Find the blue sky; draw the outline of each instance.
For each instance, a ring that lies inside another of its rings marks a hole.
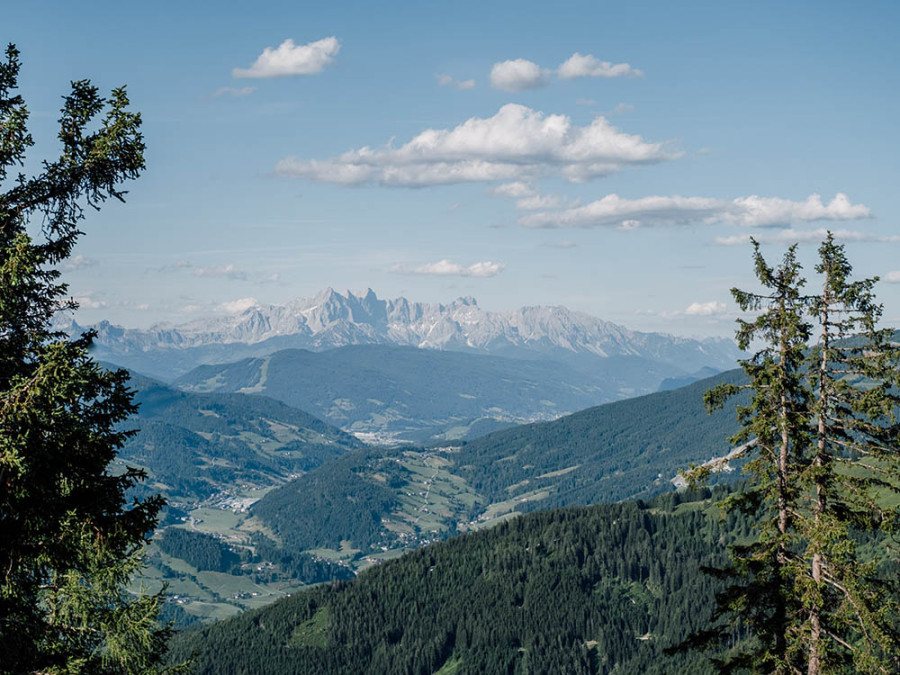
[[[21,91],[30,105],[37,159],[54,151],[54,121],[61,96],[72,79],[88,78],[105,90],[126,83],[135,108],[143,113],[148,169],[131,187],[127,205],[111,204],[85,222],[86,235],[66,273],[85,323],[105,318],[131,327],[190,318],[258,302],[282,303],[329,286],[440,303],[468,294],[493,311],[538,304],[566,305],[636,329],[695,335],[731,335],[735,313],[728,288],[753,286],[748,236],[760,238],[772,259],[797,240],[811,275],[817,233],[827,227],[842,234],[858,275],[882,275],[879,293],[889,321],[900,323],[900,193],[896,169],[900,8],[894,2],[593,2],[555,4],[522,2],[385,3],[89,2],[30,2],[4,7],[2,37],[22,50]]]

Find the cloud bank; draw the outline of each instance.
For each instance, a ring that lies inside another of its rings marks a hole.
[[[249,68],[233,68],[232,75],[237,78],[268,78],[288,76],[316,74],[321,72],[325,67],[333,62],[335,55],[340,51],[340,42],[336,37],[332,36],[303,45],[295,45],[292,39],[287,39],[276,48],[266,47],[262,53]]]
[[[572,182],[582,182],[618,171],[628,166],[656,163],[681,156],[666,144],[647,142],[642,137],[621,132],[602,117],[596,117],[589,125],[577,127],[567,115],[543,113],[518,104],[506,104],[491,118],[474,117],[451,129],[427,129],[403,146],[374,149],[368,146],[325,160],[282,159],[276,166],[276,173],[321,182],[349,185],[376,183],[383,185],[412,187],[482,181],[522,181],[548,175],[560,174]]]
[[[815,194],[802,201],[752,196],[726,201],[705,197],[652,196],[629,200],[612,194],[591,203],[562,210],[541,212],[520,217],[519,223],[526,227],[549,228],[577,227],[582,228],[611,226],[623,229],[634,229],[638,227],[725,223],[748,227],[786,227],[799,222],[857,220],[871,217],[870,209],[865,205],[852,204],[845,194],[839,192],[827,205]]]

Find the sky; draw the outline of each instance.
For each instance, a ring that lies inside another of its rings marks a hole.
[[[142,113],[147,169],[130,185],[127,200],[87,214],[83,238],[64,270],[83,325],[104,319],[132,328],[190,319],[314,294],[326,287],[441,304],[472,295],[485,310],[506,311],[529,305],[563,305],[634,329],[697,336],[732,336],[737,312],[729,288],[754,289],[750,236],[774,263],[794,241],[811,280],[817,244],[827,229],[837,233],[858,276],[881,276],[877,291],[887,322],[900,324],[900,223],[898,102],[900,2],[722,2],[329,2],[33,2],[4,5],[0,37],[21,50],[20,90],[29,107],[36,145],[25,169],[38,171],[40,159],[57,153],[55,119],[71,80],[88,78],[105,92],[125,83],[134,109]]]

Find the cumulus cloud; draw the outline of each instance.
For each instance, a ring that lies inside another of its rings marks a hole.
[[[576,52],[558,68],[557,73],[560,78],[569,79],[584,77],[600,77],[605,78],[626,77],[638,77],[643,76],[643,72],[632,67],[627,63],[614,64],[607,61],[601,61],[592,55],[583,55]]]
[[[778,198],[744,197],[728,201],[702,197],[652,196],[629,200],[612,194],[591,203],[558,211],[549,211],[523,216],[518,220],[522,226],[551,228],[572,227],[585,228],[607,226],[634,229],[638,227],[725,223],[748,227],[787,227],[798,222],[856,220],[872,217],[868,206],[851,203],[845,194],[839,193],[828,204],[824,204],[820,196],[814,194],[802,202]]]
[[[404,274],[443,276],[455,276],[485,278],[496,276],[504,269],[504,265],[490,261],[477,262],[467,267],[444,258],[437,262],[425,264],[411,269],[401,265],[393,266],[392,271]]]
[[[474,88],[476,80],[472,79],[461,81],[455,80],[451,75],[437,73],[435,76],[440,86],[450,86],[460,90],[468,90]]]
[[[572,182],[581,182],[616,172],[628,166],[655,163],[681,156],[666,144],[646,142],[641,136],[623,133],[601,116],[585,126],[576,126],[567,115],[547,114],[516,104],[506,104],[492,117],[470,119],[451,129],[427,129],[398,149],[391,145],[377,150],[367,146],[326,160],[281,159],[275,171],[282,175],[302,177],[316,181],[349,185],[376,183],[387,186],[404,186],[411,187],[481,181],[525,181],[549,174],[561,174]]]
[[[812,230],[803,230],[787,229],[765,234],[758,235],[742,234],[724,237],[717,237],[714,241],[718,244],[728,246],[750,244],[751,235],[759,243],[788,245],[795,243],[819,243],[825,240],[830,231],[836,241],[851,242],[862,242],[895,243],[900,242],[900,235],[893,235],[885,236],[851,230],[830,230],[823,228],[819,228]]]
[[[839,220],[857,220],[871,217],[870,210],[866,205],[853,205],[845,194],[839,192],[828,204],[824,204],[819,194],[813,194],[801,203],[785,199],[753,196],[734,200],[734,215],[738,224],[753,227],[786,226],[796,221]]]
[[[340,42],[336,37],[332,36],[303,45],[295,45],[292,39],[287,39],[276,48],[266,47],[262,53],[249,68],[233,68],[232,75],[237,78],[268,78],[286,76],[317,74],[333,61],[340,49]]]
[[[887,273],[884,277],[884,281],[891,283],[900,283],[900,271],[892,271]]]
[[[494,88],[509,92],[518,92],[526,90],[541,88],[549,84],[551,71],[542,68],[532,61],[521,59],[516,59],[495,63],[490,74],[490,82]]]
[[[248,297],[222,303],[218,307],[218,309],[232,314],[238,314],[250,309],[255,308],[260,306],[258,300],[252,297]]]
[[[684,310],[684,314],[688,316],[709,316],[724,313],[726,309],[726,305],[724,303],[716,301],[712,301],[708,302],[695,302],[690,305]]]
[[[65,262],[62,266],[65,271],[74,271],[92,267],[98,265],[98,261],[94,259],[81,255],[76,255]]]

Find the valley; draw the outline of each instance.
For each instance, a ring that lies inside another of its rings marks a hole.
[[[142,430],[126,444],[118,462],[145,467],[150,477],[141,489],[146,495],[159,490],[170,502],[149,553],[150,568],[140,581],[155,589],[165,580],[173,594],[169,609],[180,625],[215,619],[260,606],[325,579],[349,578],[372,565],[462,533],[486,528],[534,510],[643,497],[671,490],[680,468],[724,454],[724,439],[736,429],[733,415],[723,412],[708,416],[700,403],[703,391],[718,382],[740,381],[736,370],[677,389],[598,406],[550,421],[517,426],[470,440],[424,447],[413,445],[371,446],[307,414],[259,394],[182,392],[140,375],[132,379],[141,408],[134,425]],[[227,569],[202,569],[156,543],[173,529],[208,535],[195,545],[217,556],[235,556]]]

